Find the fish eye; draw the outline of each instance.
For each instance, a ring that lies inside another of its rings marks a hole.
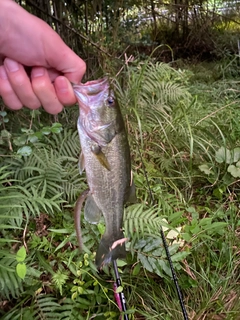
[[[113,107],[114,105],[114,101],[115,103],[114,97],[110,96],[107,98],[107,102],[110,107]]]

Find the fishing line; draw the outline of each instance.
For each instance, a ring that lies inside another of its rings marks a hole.
[[[169,249],[164,232],[162,226],[160,226],[160,232],[164,247],[166,254],[170,267],[172,275],[173,280],[175,285],[179,301],[181,307],[184,320],[188,320],[188,317],[185,305],[183,299],[183,297],[181,289],[179,285],[175,270],[173,265],[169,250]],[[139,145],[137,143],[137,146],[140,157],[142,164],[144,174],[149,192],[151,203],[154,204],[154,199],[152,191],[148,178],[146,168],[143,161],[142,155],[140,151]]]

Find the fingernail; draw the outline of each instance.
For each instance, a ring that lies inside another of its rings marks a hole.
[[[7,57],[4,61],[4,66],[6,66],[7,70],[10,72],[15,72],[19,70],[19,66],[18,62],[15,61],[8,58]]]
[[[59,76],[58,79],[58,91],[64,93],[68,91],[69,89],[68,82],[65,77],[61,76]]]
[[[45,71],[45,69],[41,67],[36,67],[32,69],[32,74],[31,72],[32,77],[39,77],[44,75]]]
[[[1,65],[0,70],[0,78],[3,80],[7,80],[8,79],[7,74],[3,65],[2,67]]]

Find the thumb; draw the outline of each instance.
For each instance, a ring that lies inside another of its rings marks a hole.
[[[67,46],[59,36],[55,32],[54,39],[50,44],[48,41],[47,51],[47,55],[46,53],[47,58],[48,66],[54,68],[67,78],[71,83],[77,84],[81,81],[85,73],[86,69],[86,65],[84,61]]]
[[[68,58],[63,60],[61,64],[61,70],[64,76],[71,82],[75,84],[79,84],[81,81],[86,71],[86,63],[72,51],[70,50],[71,51],[68,56]]]

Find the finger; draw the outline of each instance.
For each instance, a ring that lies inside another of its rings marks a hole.
[[[19,99],[23,105],[31,109],[35,109],[40,108],[41,104],[37,97],[34,93],[31,84],[30,80],[23,66],[17,62],[11,59],[7,58],[4,61],[4,66],[7,73],[8,79],[10,83],[12,88]]]
[[[56,114],[62,111],[63,107],[56,94],[55,89],[48,75],[48,73],[46,69],[41,67],[34,67],[31,72],[32,86],[35,93],[44,108],[48,113],[52,114]]]
[[[0,66],[0,96],[2,96],[2,98],[6,106],[13,110],[17,110],[21,109],[23,105],[14,92],[8,79],[8,77],[5,69],[4,66]]]
[[[55,79],[54,85],[57,95],[58,98],[61,103],[66,106],[70,106],[76,103],[77,102],[76,97],[73,90],[71,83],[63,76],[60,76]]]
[[[86,70],[86,65],[84,61],[79,57],[68,47],[65,44],[59,36],[57,41],[56,38],[54,43],[49,44],[46,51],[46,55],[48,58],[48,62],[50,66],[63,73],[63,74],[71,83],[77,84],[81,81],[84,74]]]
[[[75,84],[79,84],[83,77],[86,71],[86,63],[81,59],[73,52],[71,50],[71,56],[70,53],[67,61],[67,59],[63,59],[62,68],[62,70],[61,70],[65,76],[71,82]]]

